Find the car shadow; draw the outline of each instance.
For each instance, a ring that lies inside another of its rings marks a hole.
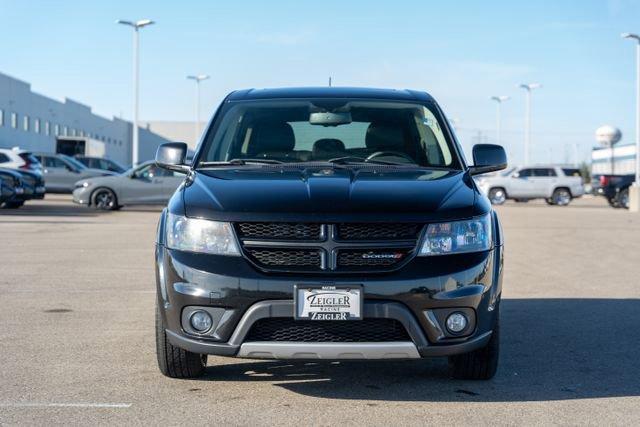
[[[390,362],[306,362],[266,361],[230,363],[222,358],[215,359],[214,366],[208,366],[204,381],[265,381],[299,394],[329,399],[346,399],[396,401],[482,401],[487,402],[538,401],[633,396],[640,396],[640,366],[638,353],[640,349],[640,299],[504,299],[501,311],[502,328],[500,365],[498,373],[492,381],[465,381],[452,379],[448,376],[446,358],[436,359]]]
[[[23,206],[17,209],[0,209],[0,216],[38,217],[42,216],[61,217],[96,217],[101,213],[88,208],[84,206],[77,205],[70,203],[59,203],[53,204],[49,203],[35,202],[27,201]]]

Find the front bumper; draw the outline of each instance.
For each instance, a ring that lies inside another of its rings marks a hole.
[[[88,187],[78,187],[73,190],[72,194],[74,203],[84,205],[90,205],[90,198],[92,189]]]
[[[465,353],[484,346],[490,338],[501,290],[502,270],[502,246],[497,246],[488,252],[440,257],[417,257],[399,271],[358,277],[343,275],[276,275],[259,272],[243,258],[189,253],[168,249],[159,244],[156,249],[156,269],[158,301],[169,341],[179,347],[195,353],[239,357],[289,359],[383,359],[443,356]],[[293,317],[293,289],[295,284],[363,285],[364,296],[363,317],[394,319],[402,323],[411,341],[365,343],[246,341],[245,338],[256,321],[266,317]],[[205,336],[189,331],[183,314],[195,306],[218,311],[212,331]],[[442,313],[462,309],[472,311],[473,327],[465,336],[451,336],[444,327]]]

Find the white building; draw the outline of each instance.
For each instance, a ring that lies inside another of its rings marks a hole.
[[[0,148],[10,148],[18,146],[28,150],[44,152],[54,152],[56,136],[69,136],[88,137],[105,142],[105,157],[127,164],[131,164],[132,152],[132,123],[115,117],[110,119],[94,114],[89,106],[67,99],[61,102],[31,91],[30,84],[0,73]],[[169,140],[141,126],[139,134],[139,161],[153,159],[158,145]]]

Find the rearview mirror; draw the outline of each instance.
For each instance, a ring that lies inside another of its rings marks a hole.
[[[310,113],[309,120],[310,125],[334,126],[338,126],[340,125],[352,123],[351,112],[314,112]]]
[[[502,146],[491,144],[478,144],[473,147],[473,155],[474,165],[468,168],[471,175],[475,175],[502,170],[507,167],[507,159],[505,150]]]
[[[185,164],[185,160],[187,152],[187,144],[180,142],[163,143],[158,147],[155,158],[155,161],[158,166],[163,168],[169,170],[181,173],[187,173],[191,170],[190,166]]]

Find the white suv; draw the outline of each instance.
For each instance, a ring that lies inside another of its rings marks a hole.
[[[42,173],[42,166],[36,157],[31,152],[24,150],[13,148],[15,149],[6,149],[0,148],[0,167],[12,169],[23,169],[36,171]]]
[[[534,167],[519,167],[513,168],[503,173],[490,176],[480,176],[476,180],[478,186],[488,197],[492,204],[502,204],[508,199],[513,199],[517,201],[526,201],[538,198],[545,199],[548,204],[564,206],[569,204],[571,200],[584,194],[583,182],[578,170],[574,168],[566,168],[554,166],[536,166]]]

